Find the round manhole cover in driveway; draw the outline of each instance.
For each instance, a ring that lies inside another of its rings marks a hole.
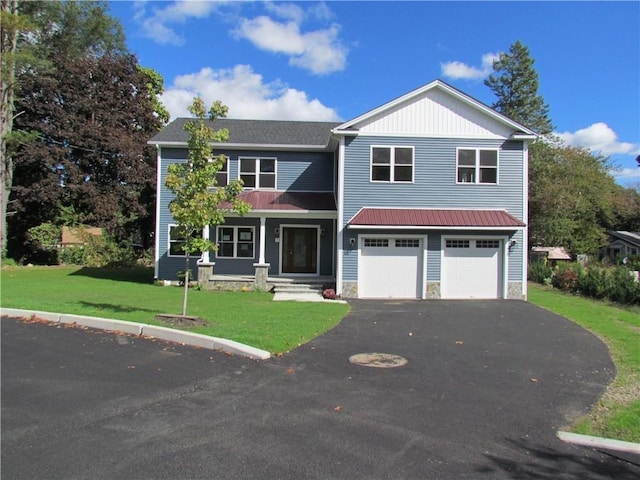
[[[356,354],[349,357],[349,361],[354,364],[363,366],[379,368],[392,368],[404,366],[408,363],[407,359],[399,355],[383,353],[359,353],[361,354]]]

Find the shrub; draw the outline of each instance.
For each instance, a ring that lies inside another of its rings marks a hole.
[[[528,279],[534,282],[542,284],[548,284],[551,280],[553,273],[552,268],[545,262],[540,260],[536,260],[530,263],[528,271]]]
[[[582,268],[577,264],[565,263],[561,263],[556,267],[556,271],[552,279],[552,284],[554,287],[566,292],[574,292],[578,290],[578,282]]]
[[[611,280],[611,287],[608,293],[609,299],[615,302],[626,304],[640,304],[640,283],[635,281],[629,270],[625,267],[617,267],[612,271]]]
[[[608,269],[595,265],[588,267],[579,278],[579,282],[578,289],[581,294],[598,299],[602,299],[607,297],[611,288],[611,281]]]
[[[323,298],[333,300],[337,298],[336,294],[334,289],[328,288],[329,289],[324,289],[322,293]]]

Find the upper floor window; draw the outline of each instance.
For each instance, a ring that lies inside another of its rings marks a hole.
[[[413,182],[413,175],[414,151],[413,147],[390,147],[374,146],[371,150],[371,182]]]
[[[464,183],[489,184],[497,184],[498,174],[498,149],[471,149],[461,148],[457,150],[457,183]]]
[[[276,189],[276,158],[239,158],[240,170],[240,179],[243,180],[245,188],[258,189]]]
[[[229,159],[225,155],[225,160],[222,167],[218,171],[216,175],[217,186],[224,187],[228,186],[228,176],[229,172],[228,169]]]

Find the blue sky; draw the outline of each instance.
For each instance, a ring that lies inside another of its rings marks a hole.
[[[164,77],[166,91],[162,99],[173,117],[187,116],[186,107],[195,95],[201,95],[208,104],[218,99],[230,107],[229,118],[348,120],[438,78],[491,106],[495,98],[483,81],[490,72],[491,60],[518,39],[529,48],[540,78],[539,92],[550,106],[550,115],[557,131],[568,144],[584,146],[609,157],[621,168],[615,175],[620,184],[631,186],[640,184],[640,170],[635,161],[640,149],[640,2],[352,2],[121,1],[111,2],[111,13],[124,24],[129,49],[137,55],[141,64],[158,70]]]

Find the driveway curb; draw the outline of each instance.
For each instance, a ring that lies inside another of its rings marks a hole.
[[[231,340],[153,325],[104,318],[29,310],[6,308],[0,308],[0,315],[26,318],[37,317],[55,323],[77,325],[104,330],[154,338],[214,350],[245,357],[256,360],[265,360],[271,357],[270,352],[236,342]]]
[[[557,431],[558,438],[566,442],[583,446],[614,451],[636,454],[640,455],[640,444],[612,439],[591,436],[561,431]]]

